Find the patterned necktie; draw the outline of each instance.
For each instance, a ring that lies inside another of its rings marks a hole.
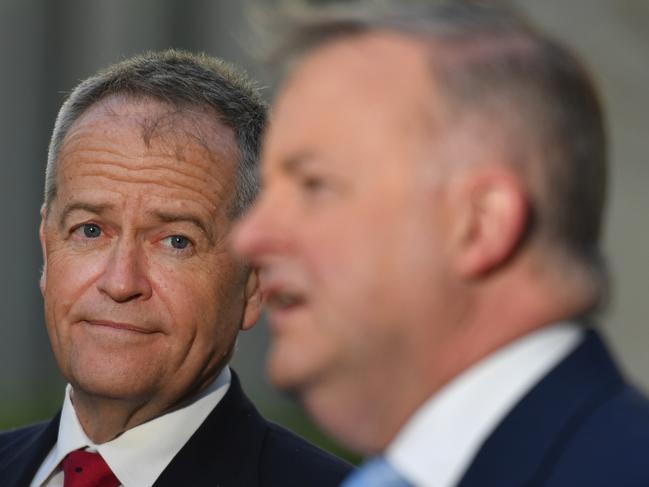
[[[68,454],[63,461],[64,479],[64,487],[118,487],[120,482],[110,469],[110,468],[99,454],[81,450],[77,450]]]
[[[378,457],[368,462],[367,462],[345,479],[340,487],[412,487],[412,485],[406,480],[382,457]]]

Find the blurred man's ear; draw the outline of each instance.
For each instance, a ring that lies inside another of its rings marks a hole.
[[[47,216],[47,211],[44,204],[40,209],[41,220],[39,230],[39,237],[41,245],[43,260],[43,264],[41,274],[39,281],[39,286],[42,294],[44,294],[46,285],[47,275],[47,252],[46,247],[45,228]]]
[[[515,254],[524,235],[529,212],[527,192],[521,180],[512,169],[499,166],[484,166],[471,169],[461,181],[457,190],[455,201],[457,219],[455,227],[455,261],[456,269],[462,277],[471,278],[479,277],[505,265]]]
[[[241,326],[241,330],[247,330],[253,327],[259,319],[262,311],[263,302],[262,295],[259,283],[259,274],[257,269],[253,268],[250,272],[246,283],[245,294],[244,313]]]

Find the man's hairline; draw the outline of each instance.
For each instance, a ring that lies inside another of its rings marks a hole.
[[[46,193],[41,209],[46,219],[50,212],[51,207],[58,195],[58,177],[63,149],[70,134],[77,125],[82,122],[89,112],[101,105],[106,105],[104,116],[110,116],[110,107],[106,106],[110,103],[117,102],[128,104],[133,102],[140,103],[152,103],[153,106],[166,107],[177,110],[176,114],[187,120],[187,115],[192,113],[191,108],[199,109],[195,113],[204,117],[199,123],[208,127],[213,131],[218,127],[228,130],[232,138],[232,142],[224,154],[235,158],[235,165],[232,176],[232,182],[234,190],[227,203],[226,215],[230,221],[234,221],[237,216],[234,212],[237,201],[238,179],[239,167],[243,162],[244,157],[235,128],[229,125],[217,108],[207,103],[165,100],[147,93],[121,91],[107,94],[95,100],[79,113],[71,122],[55,148],[52,166],[55,170],[53,175],[55,191],[50,195]],[[209,154],[211,163],[216,164],[208,143],[199,136],[197,142]],[[161,109],[159,112],[143,114],[143,119],[149,119],[166,115]],[[179,134],[173,136],[177,139],[183,136]],[[145,139],[144,130],[140,138]],[[189,132],[183,137],[190,137]]]
[[[363,24],[359,30],[353,31],[335,32],[323,38],[313,40],[304,48],[289,46],[289,51],[292,55],[284,76],[285,86],[308,59],[335,45],[348,41],[374,36],[400,37],[415,42],[424,53],[423,59],[427,64],[426,75],[430,91],[439,95],[438,99],[441,103],[434,113],[428,103],[422,103],[423,110],[435,119],[444,121],[445,127],[466,120],[467,116],[473,117],[489,130],[494,130],[505,138],[515,125],[513,118],[517,116],[515,111],[505,107],[507,121],[504,126],[489,123],[489,115],[493,108],[490,104],[479,106],[467,111],[461,106],[462,102],[453,91],[452,87],[446,85],[437,70],[445,70],[444,63],[448,61],[441,55],[440,60],[441,66],[433,61],[435,49],[444,42],[444,38],[436,38],[434,34],[423,32],[401,30],[396,26],[377,24]],[[607,296],[607,279],[606,270],[595,265],[578,252],[569,247],[563,239],[550,239],[543,233],[535,239],[535,246],[546,256],[540,259],[549,258],[553,261],[568,258],[570,263],[576,265],[575,269],[583,271],[597,281],[601,281],[601,296],[598,300],[605,301]],[[511,167],[531,191],[531,182],[525,174],[527,166],[531,167],[536,163],[529,161],[523,166],[507,162],[516,159],[515,155],[503,151],[503,164]],[[533,134],[528,134],[533,138]]]

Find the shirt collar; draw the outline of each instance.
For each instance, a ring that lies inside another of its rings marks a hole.
[[[231,372],[226,366],[213,383],[203,391],[188,405],[153,419],[128,430],[111,441],[97,445],[88,438],[79,422],[70,397],[71,385],[67,385],[61,416],[57,442],[34,481],[32,485],[39,485],[52,475],[66,455],[75,450],[86,447],[90,450],[99,452],[124,487],[150,487],[225,395],[230,386]]]
[[[423,487],[448,487],[456,485],[486,438],[521,398],[548,372],[572,351],[583,338],[583,330],[580,325],[565,322],[551,325],[521,338],[492,354],[460,375],[422,405],[409,420],[386,450],[386,456],[395,467],[414,484]]]

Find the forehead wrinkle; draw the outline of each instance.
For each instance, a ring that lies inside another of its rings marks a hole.
[[[169,169],[188,176],[193,176],[199,179],[204,179],[204,173],[209,171],[209,165],[216,163],[226,166],[226,161],[210,159],[209,164],[196,164],[196,161],[204,161],[205,157],[200,157],[203,151],[197,151],[195,147],[178,144],[178,150],[174,151],[163,150],[143,149],[140,153],[132,154],[120,151],[121,145],[117,143],[111,144],[110,140],[97,141],[96,138],[79,134],[67,144],[62,153],[63,165],[66,159],[80,157],[84,160],[84,164],[90,164],[94,161],[104,164],[120,166],[127,170],[140,170],[140,167],[131,167],[132,161],[140,161],[140,164],[147,159],[157,159],[167,164],[157,164],[151,163],[142,167],[150,169]],[[186,160],[190,154],[195,151],[199,153],[190,163]],[[90,143],[84,140],[86,138],[90,139]],[[119,158],[123,160],[128,162],[119,162]],[[96,145],[92,145],[93,140]]]
[[[181,171],[180,164],[170,167],[168,165],[158,164],[141,165],[136,168],[131,167],[128,163],[122,163],[112,160],[96,160],[82,164],[79,169],[79,177],[90,177],[106,179],[117,185],[143,184],[166,188],[174,193],[174,198],[182,197],[176,192],[180,190],[186,192],[182,199],[188,199],[193,200],[200,196],[203,206],[214,211],[225,210],[227,205],[224,197],[226,189],[219,179],[202,171]],[[158,176],[160,170],[174,172],[178,177],[171,178],[167,176],[162,182]],[[199,189],[207,178],[212,178],[209,187],[212,191],[211,194]],[[109,167],[117,170],[105,171]],[[222,206],[218,200],[224,201]],[[184,164],[189,167],[192,164]]]
[[[66,170],[71,164],[77,164],[77,169],[82,176],[100,176],[126,183],[135,182],[161,184],[196,191],[203,187],[210,191],[201,191],[211,206],[221,204],[226,206],[229,186],[228,181],[232,176],[223,170],[217,177],[210,169],[214,162],[199,158],[203,151],[196,156],[190,156],[196,148],[187,148],[183,154],[172,154],[167,151],[149,151],[133,155],[121,152],[119,144],[98,144],[94,147],[80,141],[71,141],[71,146],[66,147],[63,154],[59,177],[64,178]],[[165,177],[162,184],[159,180],[152,180],[160,170],[174,172],[174,177]],[[106,174],[110,170],[115,170],[115,174]],[[74,145],[79,145],[78,151]],[[224,172],[223,177],[219,177]],[[206,180],[209,184],[205,185]]]
[[[200,196],[209,209],[226,211],[234,194],[234,181],[238,156],[233,149],[238,149],[232,129],[221,123],[212,111],[198,107],[175,108],[151,99],[107,99],[92,107],[75,123],[64,143],[60,154],[62,170],[67,160],[80,159],[83,172],[90,177],[94,173],[101,173],[101,166],[117,168],[118,173],[110,177],[125,182],[161,183],[152,179],[156,170],[174,171],[177,177],[161,179],[164,184],[183,190],[200,191]],[[152,131],[147,145],[141,137],[141,130],[147,127],[146,120],[157,122],[149,126]],[[140,139],[136,145],[128,144],[128,152],[123,152],[124,140],[132,140]]]

